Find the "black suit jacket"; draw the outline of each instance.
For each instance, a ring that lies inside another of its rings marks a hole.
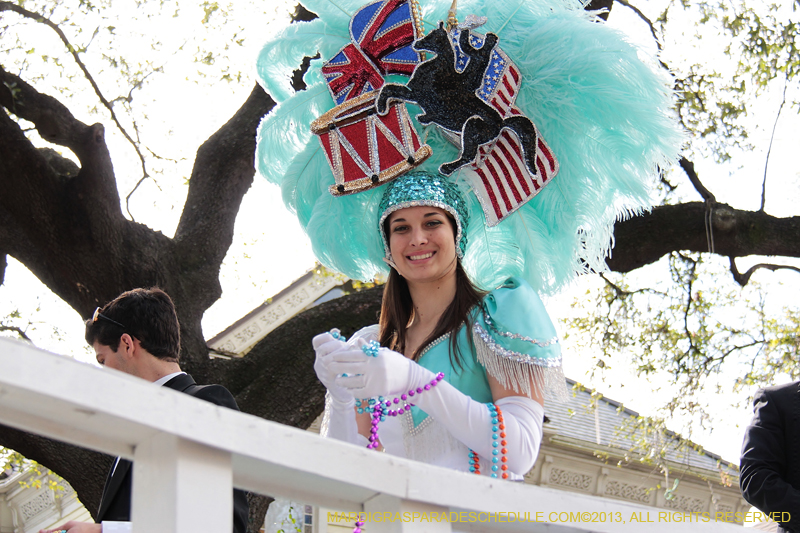
[[[784,385],[771,387],[758,391],[754,398],[754,416],[745,434],[740,463],[740,485],[744,498],[764,513],[787,513],[774,519],[780,523],[778,531],[800,533],[800,381]]]
[[[97,522],[108,521],[130,521],[132,489],[132,462],[120,458],[119,461],[109,474],[103,492],[99,509],[97,515]],[[220,385],[198,386],[189,374],[181,374],[168,381],[164,386],[212,403],[232,409],[239,410],[234,398],[229,391]],[[233,533],[245,533],[247,528],[249,507],[244,490],[234,489]]]

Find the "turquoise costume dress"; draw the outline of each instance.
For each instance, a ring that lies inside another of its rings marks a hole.
[[[555,329],[538,295],[523,279],[511,277],[499,287],[485,296],[481,306],[472,312],[469,323],[458,330],[458,345],[462,356],[459,364],[454,364],[451,356],[449,335],[442,336],[425,349],[417,362],[423,367],[435,373],[442,372],[446,381],[473,400],[483,403],[493,402],[487,376],[492,376],[503,385],[524,395],[530,394],[530,382],[548,395],[559,397],[566,394],[565,382],[561,367],[561,354]],[[411,411],[381,423],[381,441],[387,453],[457,470],[468,471],[468,447],[451,436],[447,429],[415,405]],[[378,340],[378,325],[373,325],[359,331],[350,339]],[[520,479],[525,472],[512,473],[511,479]],[[327,431],[327,423],[323,422],[323,436]],[[365,440],[353,444],[365,444]]]

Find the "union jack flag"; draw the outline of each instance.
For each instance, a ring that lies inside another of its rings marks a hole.
[[[478,157],[471,167],[477,173],[471,184],[484,209],[487,225],[494,226],[534,197],[558,172],[559,164],[536,127],[537,138],[536,161],[537,173],[532,175],[528,170],[519,138],[508,129],[504,129],[495,141],[480,148]],[[521,75],[517,67],[499,47],[495,47],[484,75],[484,81],[477,93],[479,97],[498,111],[504,119],[522,113],[514,104],[521,81]],[[463,71],[470,58],[461,51],[459,44],[460,31],[456,30],[451,34],[456,55],[456,70]],[[469,38],[473,47],[480,48],[485,40],[482,35],[472,33]]]
[[[352,43],[348,44],[335,56],[322,66],[322,73],[326,78],[333,98],[337,105],[370,91],[382,87],[386,74],[399,74],[410,76],[419,61],[419,55],[412,47],[416,32],[410,0],[379,0],[361,8],[351,19],[350,32]]]

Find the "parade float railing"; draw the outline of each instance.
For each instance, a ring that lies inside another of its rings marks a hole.
[[[0,339],[0,423],[69,443],[134,460],[132,530],[139,533],[187,533],[231,531],[232,487],[336,509],[346,513],[366,513],[368,533],[477,531],[484,532],[549,532],[553,533],[639,531],[671,533],[677,528],[684,532],[731,532],[741,527],[725,522],[733,518],[712,516],[705,522],[700,515],[666,512],[651,507],[465,474],[371,451],[245,414],[229,410],[109,369],[102,369],[7,339]]]

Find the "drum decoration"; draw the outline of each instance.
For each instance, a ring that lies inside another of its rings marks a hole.
[[[319,138],[337,183],[329,188],[331,195],[338,196],[360,192],[387,182],[415,167],[431,155],[433,150],[427,145],[422,144],[414,128],[405,105],[393,105],[385,115],[381,116],[376,113],[374,103],[378,91],[373,91],[347,101],[324,114],[312,123],[311,129]]]
[[[421,57],[413,48],[414,39],[422,36],[419,8],[415,0],[379,0],[360,8],[350,20],[350,42],[339,53],[323,65],[322,70],[332,97],[337,106],[314,121],[311,130],[318,136],[334,175],[335,183],[329,190],[335,197],[365,190],[382,184],[417,166],[431,155],[431,148],[421,142],[404,104],[398,102],[384,115],[377,115],[374,106],[377,90],[385,84],[385,75],[394,74],[410,76]]]

